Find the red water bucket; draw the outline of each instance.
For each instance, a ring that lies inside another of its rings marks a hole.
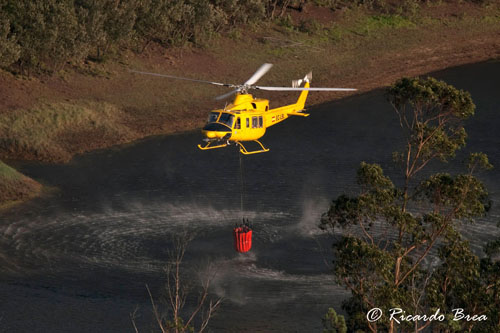
[[[241,253],[247,252],[251,249],[252,243],[252,231],[249,227],[245,226],[241,227],[237,227],[233,229],[233,233],[234,243],[235,250]]]

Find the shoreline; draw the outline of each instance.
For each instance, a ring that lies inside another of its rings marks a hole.
[[[209,111],[229,101],[214,101],[213,97],[223,94],[226,90],[190,82],[162,79],[130,73],[128,69],[133,69],[211,81],[236,83],[246,79],[264,62],[275,63],[273,69],[258,82],[263,85],[286,86],[291,80],[300,78],[313,69],[312,86],[358,88],[356,93],[310,94],[305,107],[312,107],[389,86],[399,78],[417,76],[464,65],[500,59],[500,16],[500,9],[490,11],[479,6],[446,5],[423,9],[420,18],[411,20],[396,16],[375,15],[371,13],[351,11],[339,15],[313,7],[305,18],[294,12],[295,26],[301,25],[300,20],[322,19],[334,26],[320,25],[321,29],[313,33],[301,32],[297,28],[274,25],[242,31],[238,38],[218,37],[208,49],[179,48],[165,49],[153,44],[145,53],[124,52],[120,61],[102,64],[88,63],[48,77],[22,78],[0,71],[0,89],[8,90],[9,94],[0,99],[0,145],[0,160],[39,161],[51,163],[68,162],[77,154],[133,142],[157,135],[170,135],[202,128]],[[270,99],[272,107],[287,104],[297,98],[296,94],[259,92],[254,96]],[[33,184],[25,182],[19,189],[29,191]],[[389,20],[390,24],[380,23],[379,17]],[[7,183],[0,172],[0,183]],[[391,24],[401,22],[405,23],[400,27]],[[443,12],[436,16],[436,8]]]
[[[42,185],[28,176],[22,174],[10,167],[17,175],[18,179],[12,182],[0,176],[0,187],[7,198],[0,198],[0,212],[40,196],[44,191],[45,186]],[[69,162],[75,155],[82,154],[102,149],[108,149],[112,147],[117,147],[123,145],[134,144],[142,140],[148,140],[156,136],[175,135],[197,130],[201,127],[185,127],[178,130],[162,133],[155,133],[138,137],[130,141],[122,142],[110,142],[106,145],[101,146],[93,149],[86,149],[80,152],[75,152],[65,163]],[[376,90],[385,88],[390,84],[380,84],[363,89],[351,94],[326,100],[322,98],[316,98],[314,104],[310,104],[307,108],[312,108],[316,107],[346,98],[350,98]],[[457,62],[445,67],[436,67],[430,66],[431,70],[424,73],[413,75],[414,76],[428,75],[434,72],[446,70],[451,68],[488,62],[500,62],[500,55],[492,58],[485,59],[479,58],[475,58],[470,62]],[[17,159],[12,161],[16,163],[19,162],[26,162],[29,160]],[[48,163],[56,163],[61,161],[42,161]],[[0,159],[0,164],[4,164]],[[37,160],[32,161],[37,163]]]
[[[23,203],[39,196],[46,191],[44,190],[46,186],[42,185],[28,176],[22,174],[4,163],[0,159],[0,163],[13,170],[16,175],[15,181],[8,180],[0,175],[0,187],[7,198],[0,198],[0,212],[7,210],[12,207]],[[79,152],[75,152],[70,159],[64,161],[64,164],[68,162],[76,155],[123,145],[134,144],[142,140],[148,140],[157,136],[162,136],[175,135],[197,130],[201,127],[192,126],[168,132],[151,134],[137,137],[130,141],[122,142],[108,142],[108,144],[92,149],[86,149]],[[358,90],[356,93],[346,94],[343,96],[324,100],[324,98],[316,98],[315,103],[308,106],[310,108],[319,107],[322,105],[347,98],[355,97],[375,90],[387,88],[389,84],[372,85],[368,88]],[[438,67],[428,66],[432,69],[427,72],[413,75],[416,76],[428,75],[434,72],[442,71],[453,68],[469,65],[490,62],[500,62],[500,55],[492,58],[485,59],[481,58],[475,58],[470,62],[456,62],[446,67]],[[11,162],[18,163],[28,162],[28,160],[16,159]],[[56,163],[62,161],[46,161],[32,160],[35,162]],[[8,163],[12,161],[7,160]]]

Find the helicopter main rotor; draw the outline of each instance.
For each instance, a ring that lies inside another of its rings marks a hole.
[[[232,88],[237,88],[227,93],[219,96],[214,99],[219,100],[224,99],[236,93],[245,94],[251,89],[257,90],[274,91],[351,91],[355,91],[358,89],[348,88],[333,88],[315,87],[311,88],[291,87],[258,86],[252,85],[255,83],[272,68],[273,65],[269,63],[264,63],[247,81],[242,84],[234,84],[215,82],[211,81],[194,79],[170,75],[132,70],[128,71],[140,74],[155,76],[195,82],[204,83]],[[303,80],[310,80],[310,74]]]

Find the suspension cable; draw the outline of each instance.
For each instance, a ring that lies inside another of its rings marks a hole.
[[[239,156],[240,176],[240,212],[242,222],[244,218],[243,211],[243,206],[244,186],[244,179],[243,160],[243,154],[242,154],[238,151]]]

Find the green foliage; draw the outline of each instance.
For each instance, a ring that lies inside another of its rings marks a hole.
[[[488,257],[491,257],[495,255],[496,253],[500,252],[500,239],[497,239],[497,240],[487,243],[484,248],[484,251]]]
[[[466,119],[474,114],[475,106],[472,101],[470,94],[465,91],[457,89],[450,85],[431,77],[424,78],[426,79],[416,78],[403,78],[399,80],[389,88],[387,92],[389,100],[397,110],[402,110],[408,103],[416,112],[420,120],[426,117],[434,120],[434,117],[440,117],[453,116],[459,119]]]
[[[470,218],[484,215],[489,206],[488,193],[484,185],[475,177],[468,174],[453,176],[443,173],[439,173],[431,176],[426,180],[422,182],[418,188],[417,193],[421,193],[425,195],[430,204],[434,206],[434,211],[452,212],[456,218]]]
[[[92,0],[88,1],[78,0],[75,3],[75,9],[78,14],[79,24],[85,35],[84,39],[89,49],[89,54],[98,60],[102,60],[103,56],[107,53],[112,46],[119,46],[120,43],[128,41],[132,34],[134,24],[136,17],[135,10],[138,3],[134,0],[125,1],[105,0]],[[91,53],[92,48],[96,53]]]
[[[279,25],[285,28],[289,31],[294,31],[296,27],[295,26],[293,21],[290,15],[285,15],[287,16],[280,17],[277,21],[278,25]]]
[[[411,0],[402,0],[404,1],[400,1],[398,6],[396,7],[395,12],[398,16],[399,15],[412,18],[419,12],[420,7],[420,3],[419,1]]]
[[[411,21],[404,17],[399,15],[393,15],[388,14],[384,15],[380,15],[370,16],[365,18],[358,23],[355,29],[359,34],[368,35],[373,34],[377,32],[383,32],[389,29],[414,28],[415,24]]]
[[[316,0],[315,3],[321,6],[325,7],[329,7],[333,9],[345,8],[349,8],[361,6],[370,9],[377,9],[384,8],[387,4],[387,0],[329,0]]]
[[[469,243],[461,239],[457,224],[486,214],[490,205],[486,188],[474,174],[476,170],[493,168],[484,153],[472,153],[466,163],[467,173],[453,175],[442,173],[432,174],[412,185],[415,174],[424,168],[433,159],[447,160],[454,156],[456,151],[465,145],[466,134],[461,122],[474,114],[475,107],[469,94],[432,78],[420,79],[401,79],[388,89],[388,98],[399,117],[406,141],[405,150],[394,154],[395,160],[402,165],[404,183],[398,188],[384,173],[378,164],[361,163],[357,176],[359,194],[355,196],[342,195],[333,201],[328,211],[322,217],[320,227],[327,230],[341,227],[346,233],[333,244],[334,270],[337,281],[351,290],[352,298],[343,305],[349,316],[347,322],[349,330],[378,331],[415,330],[427,324],[434,330],[444,329],[454,331],[492,331],[500,329],[499,320],[484,322],[453,320],[452,309],[463,308],[465,314],[488,314],[489,318],[498,318],[500,267],[492,258],[491,254],[500,247],[498,242],[490,243],[485,250],[489,257],[481,260],[471,252]],[[385,313],[392,308],[400,308],[412,314],[429,314],[438,309],[447,314],[445,322],[410,324],[404,321],[396,327],[384,316],[376,324],[366,321],[367,310],[379,306]],[[422,263],[437,246],[440,262],[432,267],[423,267]]]
[[[243,31],[251,25],[275,23],[284,27],[287,32],[303,32],[315,37],[310,42],[325,42],[345,40],[344,36],[367,35],[379,38],[391,30],[414,27],[416,20],[411,19],[421,5],[421,1],[409,0],[398,2],[383,0],[248,0],[91,0],[63,0],[29,1],[0,0],[0,68],[28,75],[33,72],[55,73],[68,63],[79,65],[83,59],[102,61],[119,56],[125,47],[142,53],[151,43],[158,43],[164,47],[185,46],[203,47],[211,44],[215,37],[224,34],[236,39],[241,37],[232,30]],[[345,9],[354,16],[354,21],[342,27],[332,24],[323,24],[313,19],[305,19],[294,22],[289,14],[292,8],[300,11],[309,2],[335,9]],[[493,14],[484,18],[484,24],[498,21],[498,17]]]
[[[482,294],[480,296],[486,296],[483,301],[487,306],[484,307],[485,313],[488,317],[489,321],[480,323],[476,329],[477,332],[500,332],[500,262],[498,259],[498,254],[500,254],[500,238],[497,239],[486,244],[484,250],[487,256],[480,261],[480,274],[484,285],[486,285],[486,295]]]
[[[468,169],[472,172],[474,172],[476,168],[480,168],[485,170],[489,170],[493,169],[493,165],[489,163],[489,161],[487,155],[483,153],[479,152],[477,153],[471,153],[468,159],[468,165],[467,163]]]
[[[323,333],[345,333],[347,332],[347,328],[344,317],[341,315],[337,315],[337,314],[333,308],[329,308],[327,312],[322,320],[324,329],[323,328]]]
[[[347,225],[354,224],[358,217],[360,213],[359,201],[358,198],[351,198],[345,195],[341,195],[335,200],[333,200],[328,212],[322,215],[320,227],[324,230],[331,228],[332,230],[337,226],[343,227]]]
[[[372,16],[367,19],[367,24],[372,27],[376,29],[386,28],[384,27],[396,28],[415,27],[415,24],[409,20],[399,15],[378,15],[376,16]]]
[[[6,18],[0,13],[0,67],[4,67],[9,65],[15,62],[19,59],[21,51],[21,47],[17,44],[16,35],[11,34],[10,27],[10,21]]]
[[[452,320],[442,323],[436,323],[436,328],[449,329],[455,323],[455,332],[469,330],[475,332],[498,332],[500,328],[499,324],[499,315],[500,295],[499,291],[500,283],[500,263],[492,261],[491,255],[480,260],[472,253],[468,242],[461,239],[459,233],[454,233],[446,238],[444,245],[439,250],[439,257],[442,263],[433,274],[426,289],[426,293],[431,306],[437,307],[450,314],[454,308],[462,308],[464,313],[473,314],[480,314],[486,316],[488,320],[477,322],[463,320],[460,325]]]
[[[392,213],[388,207],[394,204],[397,197],[397,192],[393,184],[389,178],[383,175],[383,170],[379,165],[362,162],[358,172],[357,179],[358,183],[363,189],[361,194],[355,198],[351,198],[344,195],[339,196],[332,204],[328,212],[323,214],[320,227],[324,229],[333,228],[337,225],[343,227],[353,224],[364,223],[366,227],[370,227],[377,216],[386,216]]]
[[[304,20],[300,21],[298,28],[299,31],[302,32],[307,33],[311,35],[320,35],[324,34],[326,30],[325,26],[316,20],[314,19],[310,19],[308,20]]]
[[[150,42],[158,42],[166,46],[175,46],[189,43],[199,46],[205,45],[214,35],[234,25],[258,22],[271,15],[269,11],[272,3],[274,10],[282,10],[288,2],[257,0],[246,1],[238,0],[183,0],[179,1],[159,0],[66,0],[28,1],[0,0],[0,66],[12,69],[16,66],[21,72],[30,74],[33,70],[57,71],[68,61],[77,62],[82,59],[89,58],[100,61],[118,52],[121,46],[128,46],[134,41],[141,41],[143,50]]]
[[[182,45],[186,43],[191,43],[195,45],[203,45],[213,36],[229,26],[251,23],[263,19],[266,13],[266,6],[263,0],[242,1],[234,0],[216,0],[212,1],[194,0],[171,1],[163,0],[159,1],[147,0],[141,0],[137,8],[137,18],[134,28],[139,38],[143,39],[146,45],[153,41],[159,42],[166,46],[173,45]]]
[[[40,2],[7,0],[2,3],[1,10],[11,23],[9,29],[4,26],[4,31],[9,30],[10,41],[16,41],[16,47],[19,51],[19,57],[11,57],[9,62],[4,63],[6,66],[10,62],[17,61],[20,70],[41,69],[43,64],[48,65],[54,69],[60,68],[62,64],[70,58],[74,57],[78,58],[81,50],[81,37],[73,2],[68,0],[63,1],[53,0]]]
[[[230,26],[234,26],[238,24],[244,24],[256,22],[262,20],[266,17],[266,7],[267,5],[265,0],[251,0],[247,1],[229,0],[218,0],[214,2],[214,5],[222,11],[227,17],[227,22]]]
[[[404,131],[407,143],[407,149],[403,152],[394,154],[395,159],[403,165],[407,181],[433,159],[438,158],[442,161],[446,161],[450,158],[455,156],[455,151],[465,146],[466,132],[462,125],[462,121],[473,115],[475,110],[475,106],[469,93],[455,88],[441,81],[429,77],[424,79],[418,78],[404,78],[399,80],[387,90],[387,97],[400,119],[400,124]]]
[[[357,237],[346,236],[335,246],[336,264],[336,276],[339,281],[348,281],[348,283],[355,283],[359,280],[364,280],[366,288],[375,287],[378,283],[390,282],[394,277],[392,270],[393,261],[388,252],[382,250],[374,244],[364,241]]]

